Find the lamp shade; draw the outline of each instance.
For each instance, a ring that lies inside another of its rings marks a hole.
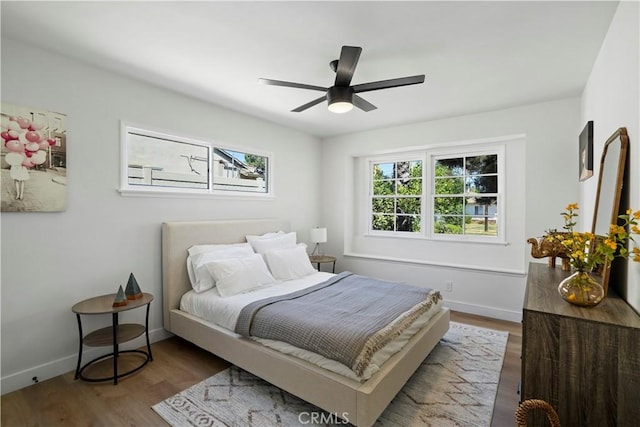
[[[310,230],[310,241],[313,243],[323,243],[327,242],[327,228],[315,228]]]

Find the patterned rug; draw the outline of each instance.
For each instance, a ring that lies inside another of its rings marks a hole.
[[[405,427],[414,426],[490,426],[497,389],[508,337],[508,333],[451,322],[449,331],[413,375],[379,418],[375,426]],[[236,367],[233,366],[153,406],[153,410],[172,426],[231,426],[235,427],[254,426],[258,427],[314,425],[331,426],[345,426],[345,422],[286,392]]]

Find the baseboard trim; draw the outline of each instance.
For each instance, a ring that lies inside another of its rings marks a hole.
[[[497,319],[519,323],[522,321],[522,312],[502,309],[491,307],[476,305],[456,301],[448,300],[445,296],[444,305],[454,311],[477,315]]]
[[[77,362],[77,353],[40,365],[12,374],[5,376],[0,379],[0,387],[2,395],[9,393],[34,384],[34,376],[40,382],[71,371],[75,371]],[[85,347],[82,359],[83,363],[105,354],[111,353],[111,347],[105,347],[89,348]],[[163,328],[153,330],[149,331],[149,338],[151,343],[157,342],[173,336]],[[120,346],[121,350],[125,350],[139,348],[147,345],[144,336],[143,336]]]

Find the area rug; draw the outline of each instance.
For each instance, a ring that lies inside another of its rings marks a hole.
[[[449,330],[382,414],[375,425],[381,427],[438,426],[490,426],[495,399],[509,333],[451,322]],[[343,426],[348,423],[288,393],[236,367],[233,366],[153,406],[153,410],[172,426],[206,426],[257,427],[315,425],[328,426]]]

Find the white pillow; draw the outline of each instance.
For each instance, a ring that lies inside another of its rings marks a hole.
[[[257,240],[263,239],[267,239],[275,237],[280,235],[285,234],[284,231],[279,231],[277,232],[271,232],[260,235],[247,235],[245,236],[248,243],[249,242],[250,243]]]
[[[240,244],[202,245],[195,245],[188,249],[189,255],[187,259],[187,268],[192,287],[197,293],[202,292],[215,287],[215,282],[205,265],[208,262],[221,259],[226,259],[244,257],[255,254],[249,243],[238,243]]]
[[[222,297],[225,297],[245,292],[271,284],[276,281],[269,271],[261,255],[255,254],[247,257],[213,261],[207,263],[206,267],[216,283],[216,288]]]
[[[243,248],[249,245],[245,242],[240,243],[224,244],[206,244],[194,245],[189,248],[188,252],[191,256],[206,252],[211,252],[231,250],[238,248]]]
[[[257,253],[262,254],[274,250],[292,248],[296,246],[297,237],[296,232],[290,232],[277,235],[273,237],[257,239],[253,239],[249,241],[253,249]]]
[[[316,272],[310,261],[306,251],[306,245],[299,245],[293,248],[270,251],[264,254],[268,266],[275,279],[280,280],[289,280],[301,278]]]

